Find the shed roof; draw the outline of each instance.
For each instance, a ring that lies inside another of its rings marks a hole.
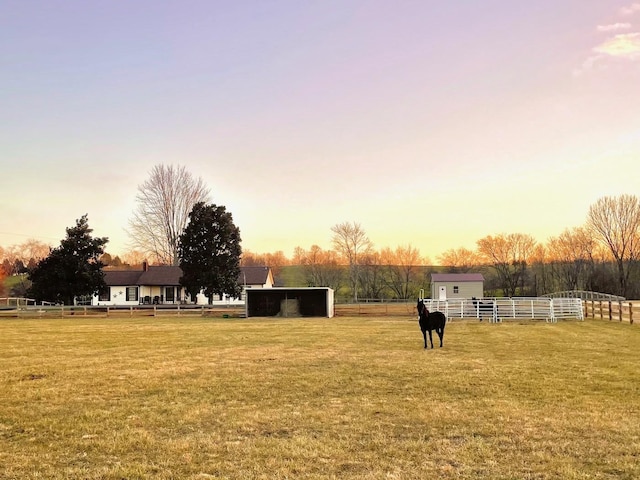
[[[431,281],[434,282],[484,282],[484,278],[482,274],[478,273],[431,273]]]

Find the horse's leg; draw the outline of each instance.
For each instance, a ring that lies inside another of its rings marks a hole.
[[[432,350],[434,347],[434,346],[432,338],[432,331],[433,330],[429,329],[429,338]]]
[[[444,328],[441,328],[437,330],[438,335],[440,340],[440,346],[442,349],[443,345],[443,342]]]
[[[424,348],[427,349],[428,347],[427,348],[427,343],[426,330],[423,330],[422,333],[423,333],[424,343]]]

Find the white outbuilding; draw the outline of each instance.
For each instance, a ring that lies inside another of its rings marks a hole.
[[[482,274],[478,273],[431,273],[431,298],[435,300],[445,300],[455,298],[482,298],[484,295],[484,278]]]

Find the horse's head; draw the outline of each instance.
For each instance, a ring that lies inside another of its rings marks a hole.
[[[422,315],[426,308],[422,299],[419,299],[417,302],[417,310],[419,315]]]

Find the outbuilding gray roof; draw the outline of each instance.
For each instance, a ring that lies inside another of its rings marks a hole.
[[[434,282],[484,282],[484,278],[482,274],[478,273],[431,273],[431,281]]]

